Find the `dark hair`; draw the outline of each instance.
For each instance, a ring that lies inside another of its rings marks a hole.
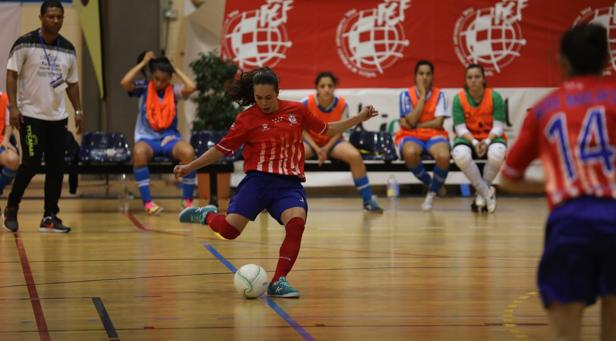
[[[485,71],[484,67],[480,64],[478,64],[472,63],[474,64],[469,64],[465,69],[465,78],[466,80],[466,75],[469,70],[472,69],[479,69],[482,76],[484,80],[483,84],[484,88],[487,86],[486,76],[485,75]],[[465,81],[464,87],[467,88],[466,82]]]
[[[152,74],[156,71],[160,71],[166,73],[170,76],[172,76],[172,75],[175,71],[170,61],[167,57],[158,57],[154,59],[153,59],[148,63],[148,67],[151,74]]]
[[[420,60],[416,63],[414,73],[416,76],[419,69],[422,65],[426,65],[430,67],[432,73],[434,73],[434,67],[433,63],[427,60]]]
[[[337,86],[339,81],[338,79],[332,72],[328,71],[322,71],[318,73],[315,79],[315,87],[318,87],[318,85],[321,79],[324,78],[330,78],[334,84],[334,86]]]
[[[234,80],[228,92],[231,98],[242,106],[247,106],[255,104],[254,93],[254,85],[272,85],[277,95],[279,91],[279,82],[277,77],[273,70],[267,67],[261,68],[246,72],[242,72],[239,78]]]
[[[148,68],[149,74],[145,69],[145,68],[141,70],[142,74],[145,78],[149,78],[149,75],[152,75],[156,70],[161,71],[166,73],[171,76],[175,71],[171,63],[167,57],[158,57],[151,60],[148,64]],[[142,51],[139,55],[137,59],[137,64],[141,63],[143,60],[147,51]]]
[[[608,54],[607,30],[602,26],[598,24],[580,24],[570,29],[562,35],[560,46],[560,54],[567,59],[571,65],[573,75],[601,74]]]
[[[64,9],[62,4],[61,1],[55,0],[47,0],[43,2],[40,8],[40,15],[44,15],[46,12],[48,8],[60,8],[64,13]]]

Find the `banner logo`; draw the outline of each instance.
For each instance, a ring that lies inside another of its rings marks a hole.
[[[238,64],[240,68],[244,70],[267,66],[273,67],[286,57],[286,50],[293,45],[288,37],[285,25],[288,19],[287,13],[292,9],[293,0],[268,0],[260,8],[244,12],[234,11],[228,14],[225,20],[223,32],[222,51],[223,56],[231,59]]]
[[[610,7],[606,7],[594,9],[590,7],[588,7],[580,12],[580,14],[573,23],[573,26],[583,23],[593,23],[603,25],[607,30],[607,36],[610,59],[610,64],[604,71],[604,75],[610,75],[616,72],[616,2]]]
[[[336,37],[339,56],[346,67],[353,72],[362,76],[370,78],[383,74],[384,70],[392,65],[403,57],[403,50],[411,44],[406,38],[402,24],[405,19],[405,12],[410,6],[410,0],[385,0],[375,8],[363,10],[352,9],[348,11],[338,25]]]
[[[488,75],[499,73],[508,65],[520,55],[520,50],[526,43],[519,24],[522,20],[522,9],[526,7],[528,0],[502,0],[491,7],[476,10],[472,8],[465,10],[456,22],[453,37],[455,51],[460,61],[464,66],[473,63],[482,65]]]

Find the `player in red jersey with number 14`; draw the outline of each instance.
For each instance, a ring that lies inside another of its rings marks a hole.
[[[526,168],[533,159],[540,158],[545,172],[545,190],[551,212],[547,222],[543,254],[538,269],[539,290],[550,321],[551,340],[579,340],[581,333],[581,319],[584,308],[601,298],[602,340],[616,340],[616,82],[601,76],[609,55],[606,29],[598,24],[584,24],[571,29],[563,35],[560,48],[560,60],[568,80],[533,107],[527,115],[518,139],[509,154],[502,172],[503,186],[512,189],[532,189],[532,184],[521,182]]]
[[[276,270],[268,289],[268,295],[280,297],[299,297],[299,291],[288,284],[286,278],[298,255],[308,209],[305,193],[301,182],[305,181],[303,133],[304,129],[331,136],[335,136],[352,127],[377,115],[377,111],[371,106],[365,106],[357,116],[328,124],[314,116],[301,102],[278,100],[278,78],[270,68],[262,68],[251,72],[243,73],[239,80],[235,81],[230,91],[231,97],[241,105],[250,107],[239,114],[225,137],[197,159],[185,165],[176,166],[174,173],[179,178],[197,169],[214,163],[226,154],[230,154],[243,145],[244,169],[246,175],[240,184],[230,202],[227,215],[218,214],[216,207],[211,205],[200,208],[186,208],[179,215],[180,222],[207,224],[212,230],[225,239],[236,239],[250,220],[254,220],[259,213],[265,209],[285,228],[286,235],[280,248]]]

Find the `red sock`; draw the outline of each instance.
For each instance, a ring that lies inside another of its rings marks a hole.
[[[207,214],[206,221],[207,225],[209,225],[211,229],[219,234],[226,239],[234,239],[238,237],[241,232],[233,226],[229,224],[226,220],[226,215],[211,212]]]
[[[275,273],[272,279],[272,283],[276,282],[281,276],[285,276],[289,273],[297,258],[300,248],[301,240],[305,225],[305,222],[302,218],[296,217],[287,222],[285,228],[286,234],[279,251],[279,258]]]

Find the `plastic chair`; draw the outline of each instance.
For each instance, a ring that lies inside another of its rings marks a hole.
[[[79,155],[80,160],[85,163],[121,163],[128,162],[132,156],[126,139],[123,133],[111,132],[89,132],[84,134]]]

